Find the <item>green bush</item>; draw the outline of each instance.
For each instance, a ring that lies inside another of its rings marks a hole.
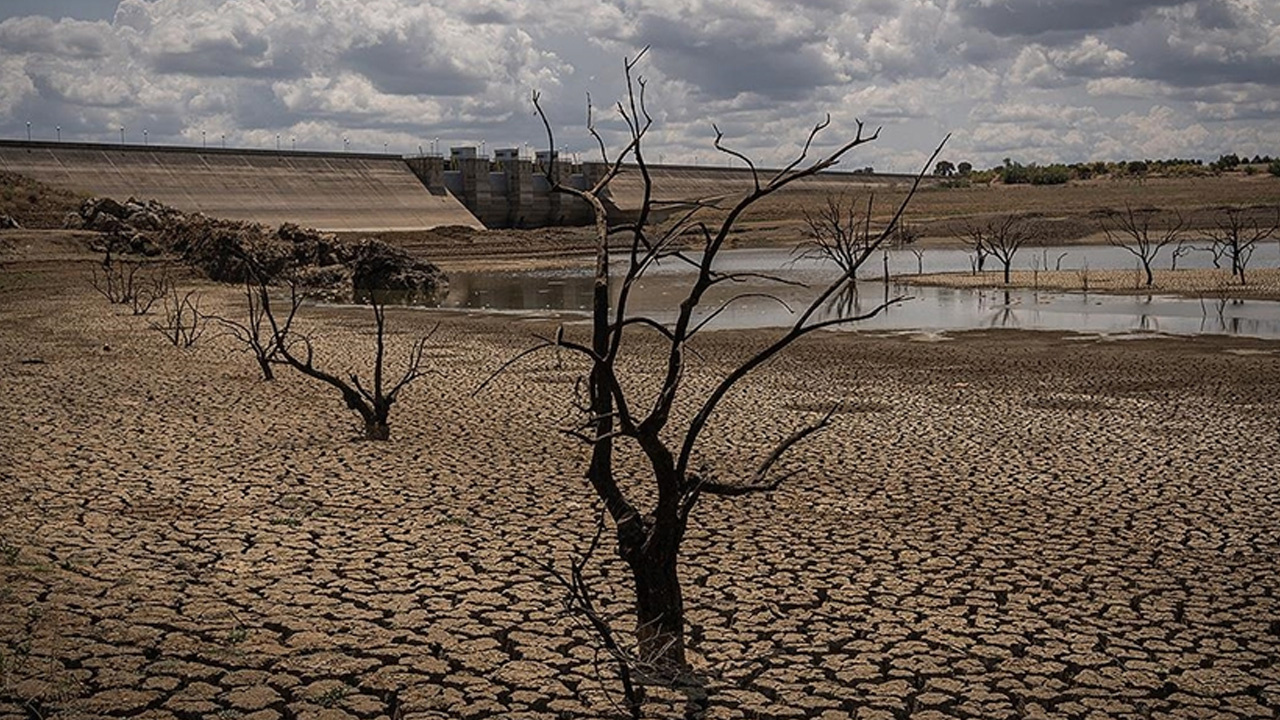
[[[1270,163],[1268,167],[1268,171],[1271,175],[1275,176],[1280,177],[1280,160],[1275,160]]]
[[[1023,184],[1044,185],[1065,184],[1070,178],[1070,172],[1066,165],[1058,164],[1042,166],[1033,163],[1025,165],[1015,162],[1006,162],[1000,170],[1005,184]]]

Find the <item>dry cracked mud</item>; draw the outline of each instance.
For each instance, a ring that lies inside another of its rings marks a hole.
[[[358,424],[333,392],[282,369],[275,383],[259,382],[252,359],[212,334],[184,351],[90,292],[82,276],[38,266],[0,279],[0,379],[0,718],[513,718],[613,717],[616,683],[592,636],[560,612],[560,593],[535,561],[566,562],[592,535],[596,508],[582,478],[584,450],[559,432],[579,370],[568,357],[534,356],[477,396],[479,380],[552,326],[543,321],[392,310],[396,347],[443,320],[430,360],[437,371],[409,389],[393,411],[391,443],[358,442]],[[847,401],[833,428],[787,460],[799,473],[775,494],[700,505],[682,557],[692,659],[707,676],[712,718],[1276,718],[1280,695],[1280,344],[1217,338],[1120,341],[1044,333],[973,333],[938,343],[839,332],[805,343],[758,375],[724,407],[703,457],[730,475],[833,399]],[[309,310],[323,364],[357,368],[372,343],[364,310]],[[717,332],[703,337],[689,382],[700,386],[763,335]],[[608,613],[627,623],[625,568],[603,551],[594,577]],[[659,695],[649,713],[679,716],[682,700]],[[209,307],[230,307],[236,292],[208,286]],[[642,383],[647,368],[639,361],[628,369]]]

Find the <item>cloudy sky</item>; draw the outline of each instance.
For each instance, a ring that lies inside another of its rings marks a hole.
[[[954,135],[945,157],[987,168],[1007,157],[1027,162],[1280,153],[1280,1],[1268,0],[733,0],[0,0],[0,136],[11,137],[53,138],[58,125],[65,140],[119,141],[121,125],[129,141],[192,144],[202,142],[274,148],[277,136],[304,149],[350,149],[412,153],[419,147],[485,142],[488,148],[545,144],[528,96],[539,89],[558,129],[557,145],[585,154],[592,148],[582,129],[586,92],[604,107],[620,98],[622,58],[650,45],[644,66],[655,125],[648,155],[669,162],[725,162],[711,150],[713,121],[734,145],[771,164],[793,154],[810,124],[831,113],[830,144],[853,131],[855,117],[884,128],[882,140],[849,160],[850,165],[911,172],[947,131]]]

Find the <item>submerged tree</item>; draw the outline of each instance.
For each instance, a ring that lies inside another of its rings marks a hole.
[[[1107,210],[1101,217],[1100,224],[1109,244],[1124,249],[1135,256],[1141,263],[1145,273],[1146,286],[1150,287],[1154,280],[1152,266],[1158,254],[1164,247],[1179,242],[1187,224],[1180,212],[1174,211],[1172,218],[1162,223],[1155,223],[1162,211],[1154,207],[1136,209],[1126,203],[1124,211]],[[1174,261],[1176,267],[1176,246]]]
[[[838,196],[828,195],[823,206],[814,211],[804,210],[808,245],[801,254],[800,258],[812,258],[833,262],[845,276],[854,274],[860,266],[864,258],[879,240],[878,234],[872,233],[871,224],[874,196],[868,196],[865,211],[860,210],[860,205],[856,198],[847,199]]]
[[[1245,270],[1258,244],[1275,235],[1280,229],[1280,208],[1275,208],[1272,217],[1263,219],[1260,212],[1251,212],[1246,208],[1223,207],[1215,218],[1214,227],[1203,231],[1202,235],[1212,243],[1211,249],[1215,257],[1215,267],[1220,256],[1231,261],[1231,270],[1233,277],[1238,277],[1242,285],[1246,283]]]
[[[979,256],[978,269],[980,272],[983,260],[987,254],[995,258],[1002,264],[1004,284],[1009,285],[1012,264],[1017,252],[1037,235],[1038,229],[1030,217],[1018,214],[1009,214],[995,217],[981,223],[971,222],[966,225],[964,231],[976,249]]]
[[[745,378],[805,335],[869,318],[899,299],[891,299],[863,315],[824,317],[821,309],[855,281],[855,271],[896,229],[907,204],[939,151],[940,145],[889,222],[868,241],[854,241],[840,252],[840,275],[820,290],[787,328],[700,394],[684,382],[690,342],[730,305],[756,292],[734,295],[713,305],[708,294],[745,280],[793,285],[789,280],[763,274],[718,270],[717,261],[738,221],[755,203],[795,182],[832,167],[853,150],[878,138],[879,130],[867,133],[859,121],[854,135],[827,154],[809,161],[816,137],[830,125],[829,117],[813,127],[796,158],[779,171],[763,171],[746,155],[727,146],[722,132],[715,126],[714,149],[747,165],[754,183],[718,220],[702,222],[702,207],[694,206],[660,227],[653,224],[653,184],[643,145],[653,121],[645,105],[645,80],[632,74],[640,56],[624,64],[627,93],[616,108],[629,133],[626,146],[612,158],[588,108],[588,127],[608,167],[593,187],[583,189],[557,184],[553,166],[546,174],[557,191],[577,196],[594,210],[596,254],[589,340],[578,342],[562,330],[506,362],[493,377],[529,354],[555,347],[579,355],[589,365],[581,423],[567,430],[591,448],[586,476],[616,531],[618,553],[629,569],[635,592],[636,661],[650,678],[669,683],[691,682],[693,677],[686,659],[683,594],[679,579],[679,556],[686,529],[701,496],[738,497],[773,491],[791,474],[775,472],[782,457],[802,441],[829,426],[835,409],[796,431],[768,451],[750,476],[736,482],[720,476],[705,456],[704,433],[724,398]],[[649,268],[659,261],[687,263],[696,275],[669,325],[631,312],[628,303],[632,291]],[[625,355],[639,353],[632,331],[652,331],[662,338],[657,379],[645,392],[619,374]],[[641,178],[642,198],[637,215],[621,223],[611,223],[603,198],[610,184],[625,168]],[[653,489],[654,503],[642,507],[632,482],[620,482],[614,457],[626,444],[644,457],[646,468],[637,481]],[[535,92],[534,105],[543,122],[549,147],[556,147],[551,124]],[[610,241],[625,237],[622,263],[611,263]],[[693,235],[701,255],[685,254],[679,244]]]

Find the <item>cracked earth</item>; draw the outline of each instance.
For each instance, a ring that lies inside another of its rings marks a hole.
[[[275,383],[257,381],[253,359],[213,333],[184,351],[92,293],[79,275],[38,274],[0,284],[0,418],[0,718],[354,718],[617,717],[616,678],[592,635],[561,613],[560,592],[537,563],[566,564],[594,534],[595,504],[582,478],[585,450],[560,432],[580,369],[567,357],[536,355],[476,396],[479,380],[554,326],[546,322],[392,310],[388,318],[398,348],[442,320],[430,361],[438,371],[408,389],[391,414],[391,443],[358,442],[359,425],[334,392],[282,368]],[[682,555],[691,660],[706,676],[712,718],[1269,718],[1280,710],[1280,345],[1240,338],[1116,340],[1043,333],[974,333],[939,342],[839,333],[804,343],[750,381],[722,410],[702,456],[730,477],[835,399],[845,401],[833,427],[788,457],[798,474],[774,494],[701,503]],[[322,365],[361,368],[372,344],[365,310],[309,310]],[[747,332],[706,334],[689,381],[699,387],[765,335]],[[603,550],[591,573],[607,614],[628,626],[625,567]],[[650,716],[680,716],[683,700],[655,693]],[[236,292],[208,286],[210,307],[230,308]],[[643,383],[643,353],[628,371]]]

